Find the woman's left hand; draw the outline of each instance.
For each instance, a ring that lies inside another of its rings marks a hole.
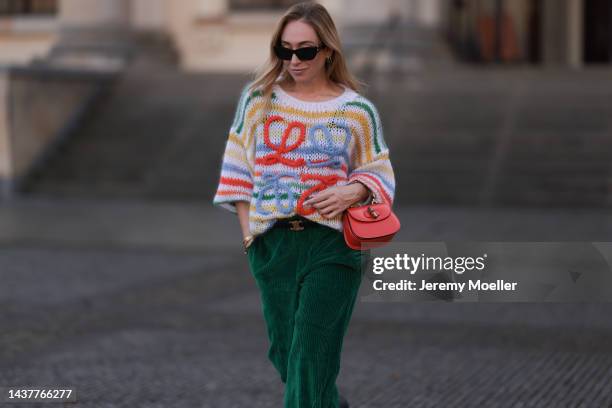
[[[329,187],[321,191],[316,193],[304,202],[304,207],[313,207],[325,218],[334,218],[340,214],[349,207],[355,203],[364,200],[368,195],[368,189],[359,182],[344,185]]]

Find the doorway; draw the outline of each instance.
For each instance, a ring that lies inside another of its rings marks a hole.
[[[612,62],[612,2],[608,0],[584,0],[584,63],[608,63]]]
[[[541,63],[542,59],[542,49],[541,45],[542,39],[542,28],[541,30],[543,11],[543,7],[542,0],[532,0],[527,3],[527,25],[528,29],[527,34],[527,59],[530,63],[535,64]]]

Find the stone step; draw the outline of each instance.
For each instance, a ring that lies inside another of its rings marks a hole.
[[[344,34],[349,58],[371,58],[373,62],[364,61],[370,85],[366,94],[376,105],[381,115],[385,140],[389,145],[398,183],[398,197],[406,203],[460,203],[479,204],[485,187],[491,188],[490,199],[500,204],[537,205],[547,203],[602,206],[607,204],[607,186],[612,155],[611,120],[612,80],[608,70],[570,70],[492,67],[478,69],[458,64],[448,68],[439,37],[430,31],[406,25],[395,27],[393,33],[382,34],[388,27],[354,27]],[[151,63],[147,58],[137,58],[88,122],[52,162],[37,181],[34,191],[72,194],[210,199],[218,180],[221,156],[240,89],[249,77],[233,75],[205,75],[180,72],[168,65]],[[171,46],[162,39],[142,39],[143,47],[171,54]],[[489,176],[495,176],[494,186],[486,186]],[[389,72],[375,70],[383,68],[387,59]],[[418,64],[403,64],[418,60]]]

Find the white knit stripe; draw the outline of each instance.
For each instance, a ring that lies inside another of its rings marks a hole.
[[[241,122],[244,120],[247,108],[246,103],[251,93],[249,89],[251,83],[249,82],[243,87],[238,104],[235,111],[234,119],[232,123],[230,131],[237,132],[237,129]]]
[[[246,157],[244,146],[242,144],[235,142],[231,139],[228,139],[228,141],[226,147],[227,150],[232,150],[240,154],[241,156]]]
[[[225,192],[229,191],[237,193],[242,195],[247,194],[250,196],[252,195],[252,189],[245,186],[239,185],[228,184],[224,183],[220,183],[216,193],[215,197],[219,196],[220,197],[224,197],[227,195],[223,195],[219,193],[221,192]]]
[[[391,190],[376,173],[368,173],[368,175],[378,181],[378,183],[374,183],[371,178],[369,179],[371,184],[373,182],[376,189],[382,193],[384,191],[386,194],[391,200],[393,203],[394,197],[394,190]],[[355,176],[359,176],[361,180],[362,179],[367,179],[367,178],[366,176],[365,178],[363,174],[360,175],[358,174]],[[380,197],[383,199],[386,197],[382,196]]]
[[[244,194],[236,194],[224,196],[216,196],[213,200],[213,204],[219,206],[232,212],[236,213],[237,211],[235,207],[235,202],[240,201],[245,201],[249,202],[251,199],[251,195],[246,193]]]
[[[239,168],[245,172],[249,172],[250,174],[250,171],[246,164],[244,160],[238,160],[237,158],[229,156],[226,156],[224,161],[223,164],[227,164],[231,166],[235,166]]]
[[[216,195],[214,199],[215,204],[219,203],[228,202],[239,200],[247,201],[250,202],[252,197],[252,195],[250,191],[245,191],[243,192],[236,192],[235,194],[227,195]],[[219,190],[222,191],[224,190]]]
[[[222,169],[222,176],[225,177],[229,177],[238,179],[250,182],[252,182],[252,178],[243,173],[232,169],[223,168],[225,169]]]
[[[220,184],[218,191],[217,189],[216,197],[220,197],[218,198],[224,200],[226,196],[227,198],[227,194],[224,195],[220,193],[229,191],[238,194],[242,196],[247,195],[250,197],[252,194],[253,190],[248,188],[244,186],[239,186],[224,184]]]
[[[299,109],[307,111],[320,112],[334,109],[342,103],[353,98],[357,95],[353,90],[343,85],[342,86],[345,90],[340,96],[324,101],[306,101],[300,100],[286,93],[279,85],[275,85],[273,88],[278,97],[279,103],[283,103]]]

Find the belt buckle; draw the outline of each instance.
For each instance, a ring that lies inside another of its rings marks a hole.
[[[302,220],[290,220],[289,222],[291,225],[290,230],[293,231],[299,231],[304,230],[304,228],[302,224]]]

